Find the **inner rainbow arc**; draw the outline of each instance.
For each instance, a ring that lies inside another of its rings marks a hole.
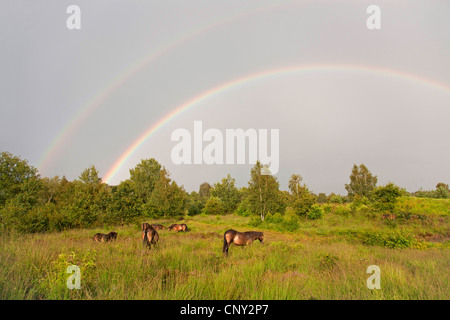
[[[184,111],[215,95],[227,90],[255,80],[265,79],[273,76],[310,71],[346,71],[361,72],[371,74],[378,74],[388,76],[392,76],[416,82],[446,91],[450,93],[450,86],[439,81],[407,72],[384,67],[361,65],[339,64],[341,65],[301,65],[279,68],[255,73],[237,78],[203,92],[188,101],[183,103],[158,120],[142,133],[117,159],[107,171],[103,181],[108,185],[120,169],[132,154],[137,151],[142,144],[155,132]]]

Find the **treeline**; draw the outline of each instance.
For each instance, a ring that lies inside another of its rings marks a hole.
[[[115,186],[104,184],[95,166],[85,169],[76,180],[70,181],[64,177],[42,178],[36,169],[25,160],[3,151],[0,156],[0,232],[18,231],[28,233],[54,231],[108,224],[124,224],[132,222],[138,217],[161,218],[173,218],[203,214],[219,215],[232,213],[251,217],[254,222],[281,216],[287,221],[296,217],[304,217],[309,220],[319,218],[324,214],[320,203],[337,203],[375,201],[381,210],[388,210],[397,197],[409,194],[404,190],[392,184],[376,188],[377,179],[364,165],[354,166],[350,178],[350,182],[346,187],[348,194],[344,196],[334,194],[326,195],[322,193],[316,195],[309,190],[299,174],[293,174],[289,180],[288,191],[280,190],[278,179],[271,175],[262,174],[266,168],[258,162],[251,170],[251,175],[247,187],[237,188],[234,179],[230,175],[211,185],[206,182],[201,184],[198,191],[188,192],[171,179],[168,170],[154,159],[143,160],[130,171],[130,178]],[[440,197],[449,197],[448,185],[440,183],[437,189]]]

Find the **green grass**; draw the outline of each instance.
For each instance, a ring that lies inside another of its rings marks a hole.
[[[250,218],[232,215],[218,217],[201,215],[184,219],[191,230],[183,234],[159,230],[160,240],[156,249],[148,250],[143,247],[140,238],[139,222],[147,221],[168,225],[176,221],[144,219],[128,226],[73,230],[58,233],[2,236],[0,240],[0,299],[291,299],[450,299],[450,290],[448,271],[450,260],[447,238],[433,238],[421,237],[422,233],[445,235],[448,229],[448,217],[426,211],[427,220],[400,219],[395,225],[386,222],[378,215],[370,217],[363,213],[344,215],[329,213],[317,220],[299,219],[299,227],[292,232],[275,230],[269,226],[248,227]],[[231,246],[228,258],[222,255],[223,233],[231,227],[239,231],[260,230],[265,232],[265,243],[255,242],[252,246],[244,247]],[[68,290],[66,267],[74,263],[81,268],[81,290]],[[381,290],[371,290],[366,287],[367,269],[371,265],[378,265],[381,270]],[[92,236],[99,231],[105,233],[112,230],[119,232],[118,240],[113,243],[93,243]],[[425,246],[388,246],[383,240],[404,243],[404,239],[389,238],[398,233],[420,241]]]
[[[450,216],[450,199],[438,199],[424,198],[408,197],[404,197],[399,199],[396,208],[399,212],[400,211],[408,212],[412,214],[432,215],[437,216]]]

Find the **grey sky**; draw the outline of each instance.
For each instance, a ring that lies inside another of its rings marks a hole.
[[[76,179],[82,170],[93,164],[104,174],[124,151],[149,127],[179,105],[221,84],[255,73],[293,66],[316,64],[339,65],[348,64],[387,68],[435,81],[450,87],[450,1],[277,1],[199,0],[145,1],[8,1],[0,2],[0,148],[20,156],[36,166],[55,139],[79,112],[134,66],[159,50],[164,52],[114,89],[64,141],[63,146],[49,158],[42,176],[66,175],[69,179]],[[324,70],[276,76],[234,87],[211,97],[175,118],[149,138],[126,162],[112,181],[114,185],[129,177],[128,171],[143,158],[155,158],[168,168],[175,180],[189,191],[196,190],[203,181],[214,183],[230,173],[241,187],[247,184],[251,165],[173,165],[169,154],[175,143],[170,141],[170,133],[177,128],[193,129],[193,120],[202,120],[204,128],[253,128],[280,129],[280,169],[277,176],[284,190],[291,174],[299,173],[314,192],[333,192],[346,194],[344,187],[354,163],[365,163],[382,184],[392,181],[410,191],[434,188],[438,182],[450,183],[450,125],[450,91],[412,79],[377,73],[349,71]],[[81,30],[68,30],[66,9],[72,3],[81,7]],[[372,3],[381,7],[381,30],[368,30],[366,9]]]

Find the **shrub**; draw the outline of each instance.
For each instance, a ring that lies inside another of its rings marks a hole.
[[[255,216],[251,217],[248,223],[248,225],[253,227],[257,227],[263,223],[261,222],[263,222],[259,216]]]
[[[440,186],[442,187],[438,187],[435,192],[436,198],[445,199],[446,199],[450,198],[450,192],[447,188]]]
[[[252,213],[249,208],[248,206],[248,202],[245,200],[241,202],[240,202],[238,207],[235,212],[237,215],[246,217],[252,215]]]
[[[317,219],[323,217],[324,213],[324,210],[318,205],[313,205],[310,209],[307,214],[307,218],[310,219]]]
[[[395,232],[386,233],[370,232],[366,232],[363,236],[363,243],[369,245],[376,245],[396,249],[414,248],[421,249],[428,247],[424,242],[419,241],[410,234],[403,231],[397,231]]]
[[[201,213],[201,210],[199,205],[195,203],[194,203],[190,204],[190,205],[188,209],[188,215],[191,216],[197,215]]]
[[[332,206],[330,205],[323,205],[323,207],[322,207],[325,214],[330,213],[332,210]]]
[[[372,194],[374,201],[374,205],[377,209],[385,211],[393,211],[398,198],[402,195],[401,189],[393,183],[389,183],[385,186],[381,186],[374,189]]]
[[[225,209],[221,200],[217,197],[211,196],[206,203],[205,207],[203,209],[203,213],[210,215],[221,215],[225,213]]]
[[[282,221],[281,225],[284,230],[291,231],[295,231],[299,226],[299,221],[298,216],[294,213],[289,212],[287,213],[286,213]]]
[[[270,212],[266,215],[265,220],[265,221],[269,223],[273,223],[278,224],[283,222],[283,216],[279,213],[278,212],[273,215]]]
[[[329,199],[329,203],[343,204],[344,200],[342,196],[338,194],[336,195],[337,194],[334,194],[330,195]]]
[[[347,216],[351,213],[349,208],[348,208],[345,206],[338,206],[336,207],[335,208],[334,213],[340,215]]]

